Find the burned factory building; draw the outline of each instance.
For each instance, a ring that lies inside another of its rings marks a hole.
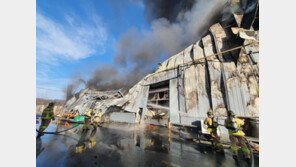
[[[130,89],[126,91],[122,89],[109,91],[99,91],[89,88],[82,90],[66,102],[63,112],[68,112],[76,110],[81,114],[86,113],[90,108],[102,112],[104,122],[108,121],[169,126],[181,126],[196,127],[203,132],[203,121],[207,116],[207,111],[212,110],[220,123],[223,124],[227,114],[227,110],[232,110],[237,116],[245,119],[248,124],[247,128],[252,129],[249,134],[246,128],[246,132],[249,136],[258,137],[259,110],[259,9],[257,0],[246,1],[242,0],[235,0],[225,6],[225,9],[213,25],[209,25],[209,29],[202,37],[182,51],[172,56],[163,62],[158,64],[158,69],[153,73],[146,76]],[[222,137],[228,134],[225,127],[219,125],[219,132]]]

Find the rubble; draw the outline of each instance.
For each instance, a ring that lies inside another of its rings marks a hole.
[[[122,98],[125,93],[124,89],[115,90],[111,91],[99,91],[95,89],[91,88],[87,88],[82,90],[74,96],[67,101],[63,109],[62,113],[65,113],[73,111],[78,111],[78,114],[83,114],[85,113],[91,108],[95,110],[101,110],[103,115],[109,107],[112,106],[112,102],[113,102],[121,98]]]

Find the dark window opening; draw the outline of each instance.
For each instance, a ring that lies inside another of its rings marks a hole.
[[[147,105],[147,110],[148,114],[146,114],[149,120],[148,122],[155,124],[160,124],[162,125],[167,124],[169,116],[169,80],[167,80],[165,81],[150,85],[149,92],[148,100]]]

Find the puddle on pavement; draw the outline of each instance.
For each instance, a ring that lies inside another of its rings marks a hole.
[[[84,132],[81,125],[69,131],[56,135],[46,134],[39,139],[36,139],[36,166],[48,167],[55,166],[105,166],[117,166],[134,167],[138,166],[145,167],[145,166],[166,167],[195,166],[218,166],[223,167],[242,166],[240,167],[249,166],[243,159],[237,162],[233,160],[232,155],[229,149],[225,149],[225,155],[217,154],[210,148],[199,145],[196,143],[182,139],[176,134],[171,133],[167,128],[150,126],[141,128],[126,124],[111,124],[106,127],[98,127],[96,131],[92,128]],[[51,124],[46,130],[51,132],[63,130],[69,128],[61,125]],[[255,166],[259,166],[258,157],[255,156]],[[40,122],[36,123],[38,129]]]

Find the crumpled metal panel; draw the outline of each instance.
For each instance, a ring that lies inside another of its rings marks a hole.
[[[166,64],[164,64],[162,65],[166,68],[163,69],[168,69],[174,67],[175,61],[174,56],[173,56],[168,59]],[[165,65],[167,66],[164,66]]]
[[[174,67],[177,67],[184,64],[184,52],[181,53],[181,54],[176,57],[175,58],[175,62]]]
[[[170,80],[169,91],[169,97],[170,101],[169,105],[170,109],[170,122],[173,123],[178,123],[178,124],[180,123],[179,112],[179,103],[177,83],[177,79],[175,78]]]
[[[189,46],[184,50],[183,55],[184,53],[183,62],[186,63],[190,62],[194,60],[193,49],[193,44]]]
[[[141,99],[140,101],[139,108],[143,108],[143,110],[141,118],[144,123],[144,119],[147,108],[147,104],[149,92],[149,86],[143,86],[142,93],[140,99]]]
[[[198,103],[198,112],[197,116],[200,117],[206,116],[207,111],[210,109],[210,98],[207,91],[207,77],[206,60],[204,59],[202,59],[195,65],[197,74],[197,85]],[[203,42],[199,41],[194,45],[194,51],[193,49],[194,57],[195,59],[199,59],[204,57],[204,53],[203,49],[198,45]]]
[[[224,103],[220,85],[221,81],[221,73],[220,69],[221,69],[219,60],[218,60],[216,56],[212,56],[212,57],[207,58],[209,74],[211,91],[212,107],[213,111],[215,115],[225,115],[226,111],[226,108]],[[213,49],[214,51],[214,47],[212,43],[212,39],[210,35],[208,35],[201,39],[203,43],[205,56],[208,56],[214,54]]]
[[[189,46],[182,51],[177,54],[172,56],[166,60],[162,63],[161,64],[155,72],[156,73],[157,73],[164,70],[176,67],[179,65],[181,65],[188,62],[193,60],[192,58],[188,57],[183,57],[182,59],[182,56],[188,55],[189,57],[193,46],[193,44]]]
[[[229,93],[230,109],[238,115],[241,116],[250,116],[250,115],[247,111],[246,106],[246,102],[244,92],[243,92],[241,87],[237,78],[235,79],[232,78],[227,81],[227,82],[232,84],[231,87],[229,86],[228,85],[229,89],[228,88]],[[230,83],[233,82],[235,83]]]
[[[119,101],[124,98],[118,98],[114,96],[118,94],[118,91],[99,91],[87,88],[87,89],[82,90],[79,94],[79,95],[72,98],[68,101],[67,102],[63,109],[63,113],[69,112],[72,110],[76,111],[77,109],[80,114],[85,114],[88,110],[88,109],[92,108],[96,111],[101,110],[103,115],[107,109],[114,104],[115,101]],[[101,100],[97,100],[96,98],[98,97],[107,97],[107,99]]]
[[[178,87],[177,86],[178,93],[179,107],[179,111],[181,115],[187,113],[186,108],[185,90],[184,87],[184,71],[183,67],[179,68],[177,70],[178,75],[177,79],[177,83]]]
[[[233,14],[234,17],[236,22],[239,27],[241,26],[242,18],[243,20],[243,15],[244,11],[242,6],[245,6],[241,4],[245,4],[247,2],[239,2],[242,0],[233,0],[230,5],[230,9]]]
[[[128,112],[138,113],[136,112],[138,112],[140,107],[141,107],[144,109],[146,107],[146,103],[148,96],[148,91],[149,87],[143,85],[144,81],[145,80],[142,80],[134,86],[129,90],[128,94],[124,96],[124,97],[113,102],[112,105],[116,105],[117,106],[122,107],[122,109]],[[127,104],[126,105],[126,106],[123,105]]]
[[[136,113],[139,112],[139,108],[143,108],[143,114],[146,110],[146,106],[147,104],[148,94],[149,86],[143,86],[139,84],[138,87],[137,91],[132,94],[135,96],[131,96],[136,98],[128,100],[130,101],[134,101],[134,103],[129,103],[128,107],[131,107],[132,109],[131,108],[130,112]],[[126,109],[128,108],[126,108],[124,109],[127,111],[130,111]]]
[[[220,24],[218,23],[215,24],[210,27],[210,32],[213,34],[217,41],[219,41],[218,45],[220,45],[219,47],[223,46],[222,45],[222,38],[225,38],[226,36],[226,34],[224,30]]]
[[[149,86],[143,86],[141,94],[140,99],[139,107],[144,108],[145,108],[147,103],[149,91]]]
[[[245,38],[245,36],[239,36],[244,39],[245,39],[244,43],[245,47],[243,48],[246,50],[241,50],[238,61],[237,66],[240,77],[241,83],[241,87],[245,98],[247,111],[249,115],[257,117],[259,116],[259,62],[259,31],[255,31],[247,30],[254,33],[248,33],[248,35],[254,37],[252,38]]]
[[[186,109],[187,113],[183,115],[189,117],[201,117],[206,116],[206,112],[208,111],[210,107],[210,103],[208,97],[206,87],[206,67],[205,60],[201,60],[200,62],[194,65],[192,65],[186,68],[185,73],[185,80],[184,78],[185,86],[185,87]],[[199,41],[192,47],[193,51],[189,54],[191,54],[190,57],[194,60],[205,57],[204,56],[203,50],[199,45],[200,41]]]
[[[254,68],[252,71],[252,66],[250,61],[248,58],[247,53],[246,55],[243,49],[240,53],[237,65],[241,81],[241,84],[244,92],[246,103],[247,112],[252,116],[259,116],[259,82],[256,78],[256,76],[254,72]]]
[[[185,77],[187,72],[187,78],[185,78],[185,83],[189,84],[185,84],[187,114],[184,116],[198,117],[202,117],[206,116],[206,114],[210,107],[210,100],[207,93],[206,82],[206,64],[205,59],[201,59],[197,64],[190,66],[185,72]],[[199,59],[204,57],[203,49],[200,46],[200,41],[198,41],[193,47],[193,55],[191,56],[194,60]],[[194,92],[196,97],[192,98],[192,96]],[[196,105],[192,111],[191,108]],[[189,76],[192,75],[194,76]],[[191,82],[191,87],[190,84]]]
[[[240,38],[245,39],[256,41],[258,41],[257,36],[257,31],[244,29],[245,28],[235,27],[231,27],[231,29],[234,35],[235,34],[239,34]]]
[[[125,98],[117,99],[119,100],[114,100],[112,103],[112,105],[119,107],[124,107],[122,106],[128,102],[128,99],[124,97]]]
[[[176,62],[176,60],[177,57],[182,56],[183,56],[183,51],[181,51],[181,52],[175,55],[170,58],[169,57],[169,61],[166,67],[166,69],[168,69],[176,67],[176,63],[178,64],[178,62]]]
[[[111,113],[110,116],[110,120],[115,122],[119,122],[134,123],[135,121],[135,114],[133,113],[125,113],[113,112],[115,113]]]
[[[75,96],[74,96],[71,98],[65,103],[64,108],[68,108],[69,107],[77,100]]]
[[[169,59],[166,60],[162,63],[161,64],[155,72],[157,72],[162,71],[166,69],[169,62]]]
[[[189,67],[185,69],[184,81],[184,85],[186,104],[186,109],[187,115],[196,116],[198,113],[198,107],[197,109],[198,103],[197,84],[197,71],[196,67],[192,65],[192,66]]]
[[[143,85],[148,85],[153,84],[167,80],[169,80],[173,78],[176,78],[177,77],[177,73],[176,70],[171,70],[169,71],[168,71],[157,73],[155,75],[148,77],[146,77],[143,81]]]
[[[223,64],[221,64],[221,68],[225,68],[221,70],[222,78],[224,74],[226,84],[227,82],[225,89],[225,101],[229,104],[227,104],[229,108],[230,109],[235,113],[238,115],[243,116],[249,116],[249,115],[246,111],[246,104],[244,96],[242,93],[239,83],[238,71],[237,71],[235,63],[233,61],[227,62],[226,61],[222,56],[222,54],[220,54],[220,58],[223,62]],[[219,53],[219,52],[223,51],[222,48],[227,48],[223,50],[228,50],[227,46],[224,46],[223,42],[223,38],[225,38],[226,34],[224,30],[220,24],[218,23],[217,23],[210,27],[210,31],[213,35],[214,39],[214,43],[216,47],[216,51]],[[218,114],[222,115],[222,112]]]
[[[126,111],[131,112],[137,112],[137,108],[136,104],[137,102],[137,98],[139,95],[142,87],[139,83],[133,87],[132,90],[129,91],[128,98],[129,99],[128,102],[127,106],[123,109]]]
[[[242,14],[237,14],[233,13],[233,15],[239,27],[241,26],[241,23],[243,16]]]
[[[254,69],[255,67],[258,73],[259,69],[259,42],[258,44],[259,38],[259,33],[258,31],[254,31],[254,36],[255,40],[253,39],[246,39],[244,43],[246,52],[249,56],[249,58],[253,67]]]
[[[132,108],[132,112],[136,113],[137,112],[139,111],[139,106],[141,102],[142,99],[141,99],[143,87],[142,85],[139,89],[139,92],[137,92],[134,100],[135,102],[133,107]]]
[[[239,32],[239,36],[244,39],[252,40],[256,41],[255,32],[256,31],[252,31],[251,30],[247,31],[241,31]]]

